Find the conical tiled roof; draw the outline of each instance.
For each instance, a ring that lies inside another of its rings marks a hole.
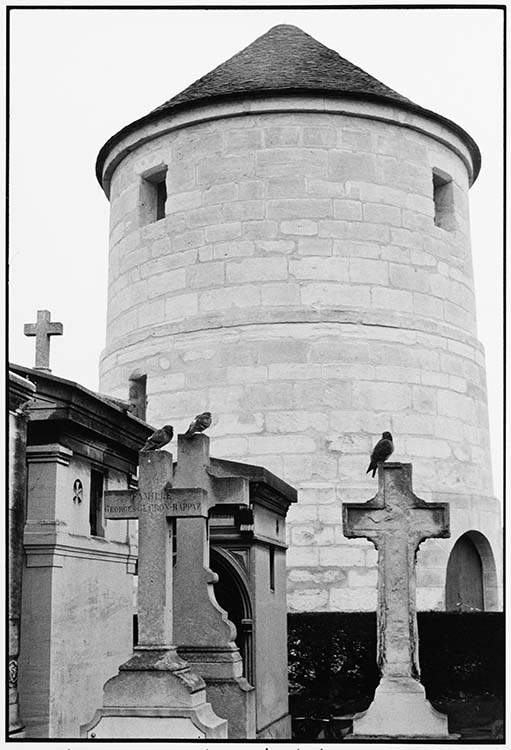
[[[203,103],[241,97],[258,97],[271,94],[301,94],[324,96],[341,96],[387,103],[437,121],[460,137],[470,152],[473,164],[473,183],[480,169],[481,157],[477,145],[465,130],[450,120],[418,105],[387,86],[295,26],[289,25],[279,25],[272,28],[244,49],[193,83],[183,91],[144,116],[124,127],[107,141],[99,152],[96,164],[96,173],[98,180],[102,185],[105,161],[112,147],[130,133],[147,124],[180,110],[197,106]]]
[[[182,92],[163,104],[154,111],[170,110],[180,105],[196,103],[205,99],[261,92],[311,91],[315,93],[331,92],[373,96],[409,103],[410,101],[295,26],[289,25],[279,25],[272,28],[244,49],[192,84]]]

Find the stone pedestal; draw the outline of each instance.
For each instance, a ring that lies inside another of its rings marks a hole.
[[[92,721],[81,727],[81,737],[91,739],[158,739],[162,740],[187,739],[225,739],[227,735],[227,721],[216,716],[206,698],[204,681],[190,669],[187,663],[178,657],[174,649],[153,649],[137,647],[133,657],[119,669],[119,673],[105,684],[103,707],[97,711]]]
[[[419,681],[410,677],[383,677],[377,688],[373,701],[368,710],[354,716],[353,734],[346,739],[371,739],[387,737],[391,738],[442,739],[449,739],[447,716],[435,710],[426,698],[424,688]]]

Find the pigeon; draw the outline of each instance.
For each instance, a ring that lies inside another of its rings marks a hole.
[[[377,443],[373,449],[370,459],[370,463],[366,473],[369,473],[372,469],[372,477],[374,478],[377,469],[378,463],[383,462],[393,453],[394,447],[391,433],[387,431],[382,433],[382,438]]]
[[[196,416],[190,424],[187,430],[184,434],[184,438],[191,438],[195,434],[203,431],[210,427],[212,420],[210,412],[206,411]]]
[[[174,433],[172,425],[166,425],[157,430],[149,437],[141,450],[144,451],[153,451],[161,448],[171,441]]]

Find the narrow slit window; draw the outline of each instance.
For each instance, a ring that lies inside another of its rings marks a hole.
[[[104,474],[100,471],[93,469],[91,470],[90,485],[89,520],[90,528],[90,533],[92,536],[105,537],[105,532],[103,522],[103,504],[104,482]]]
[[[144,421],[146,417],[147,397],[147,374],[140,374],[139,371],[135,371],[129,378],[129,396],[130,412]]]
[[[167,191],[166,184],[167,166],[162,166],[144,174],[141,179],[140,194],[140,222],[141,226],[165,218],[166,212]]]
[[[272,545],[269,548],[269,572],[270,590],[275,592],[275,549]]]
[[[452,177],[443,171],[438,169],[433,169],[433,176],[434,221],[435,225],[445,230],[450,231],[455,230],[454,203],[454,195]]]

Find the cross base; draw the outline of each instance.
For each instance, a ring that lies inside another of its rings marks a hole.
[[[97,711],[92,721],[81,727],[81,737],[95,739],[119,739],[123,738],[152,739],[227,739],[227,721],[217,716],[206,699],[205,684],[202,678],[190,669],[189,665],[178,656],[174,646],[156,648],[146,647],[136,647],[132,657],[119,668],[119,673],[105,683],[103,707]]]
[[[419,681],[411,677],[382,677],[376,690],[373,701],[367,710],[355,715],[353,721],[353,733],[349,736],[350,740],[372,737],[384,737],[416,739],[447,739],[454,737],[449,734],[447,716],[437,711],[426,698],[424,688]]]

